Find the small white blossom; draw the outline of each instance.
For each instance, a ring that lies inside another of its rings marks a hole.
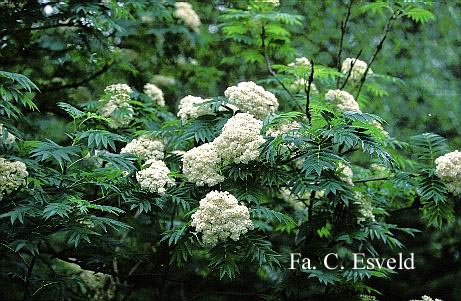
[[[3,158],[0,158],[0,200],[2,200],[4,195],[10,194],[12,192],[16,190],[21,186],[25,185],[28,174],[26,166],[23,162],[17,161],[9,161]]]
[[[310,67],[311,65],[311,63],[309,59],[305,57],[298,57],[300,58],[296,58],[295,61],[287,65],[290,67],[297,67],[301,66]]]
[[[224,94],[228,99],[229,103],[235,105],[243,112],[249,113],[259,119],[264,119],[268,115],[277,111],[279,104],[274,94],[266,90],[262,87],[250,81],[251,82],[242,82],[235,86],[230,87],[225,90]]]
[[[117,103],[126,102],[130,100],[130,95],[133,91],[128,85],[124,84],[116,84],[108,86],[103,90],[106,94],[110,95],[111,99],[112,100]]]
[[[3,127],[4,129],[3,124],[0,124],[0,143],[3,142],[5,142],[5,144],[9,145],[15,142],[16,138],[13,134],[9,133],[6,129],[4,132]]]
[[[307,80],[303,78],[297,78],[292,84],[291,86],[294,90],[299,91],[304,91],[305,87],[307,89],[308,80]],[[311,83],[310,87],[311,85],[310,93],[314,94],[318,94],[319,93],[317,88],[315,84],[313,83]]]
[[[222,158],[225,163],[247,163],[258,158],[260,153],[259,147],[266,141],[260,133],[262,126],[262,121],[255,118],[250,114],[244,113],[239,113],[230,118],[224,126],[221,133],[213,142],[220,158]]]
[[[112,121],[110,127],[115,129],[126,126],[130,123],[134,115],[134,111],[132,107],[129,103],[131,97],[130,95],[133,91],[128,85],[124,84],[114,84],[116,85],[111,85],[105,88],[104,92],[108,98],[108,101],[99,109],[99,113],[104,117],[110,118]]]
[[[159,75],[154,75],[151,80],[152,83],[162,86],[172,86],[176,84],[176,80],[172,77],[158,74]]]
[[[345,182],[353,186],[354,186],[353,179],[353,173],[352,169],[348,166],[341,162],[339,162],[338,165],[337,170],[339,174],[340,179]]]
[[[373,208],[371,202],[371,200],[366,197],[361,193],[359,192],[355,192],[355,199],[354,204],[358,207],[358,211],[360,215],[357,219],[357,223],[360,224],[368,221],[372,221],[372,222],[376,221],[375,217],[373,213]]]
[[[195,227],[196,231],[202,233],[202,237],[204,244],[212,247],[217,245],[219,241],[224,242],[230,238],[235,241],[239,240],[240,236],[246,233],[254,228],[252,221],[251,221],[248,208],[244,205],[239,205],[237,200],[233,195],[226,191],[222,192],[218,191],[210,191],[200,202],[199,208],[192,216],[192,221],[191,225]]]
[[[186,2],[176,2],[175,5],[175,10],[173,14],[173,16],[181,20],[189,27],[194,31],[197,32],[201,31],[200,30],[201,22],[199,17],[195,11],[194,11],[192,6],[190,3]]]
[[[412,301],[443,301],[440,299],[433,299],[430,297],[426,295],[422,296],[420,300],[409,300]]]
[[[150,83],[147,83],[144,87],[144,93],[148,96],[153,99],[161,106],[165,106],[165,103],[163,91],[154,84]]]
[[[215,147],[213,143],[207,143],[200,146],[193,148],[185,153],[182,160],[183,162],[183,172],[188,181],[195,183],[198,186],[202,186],[206,185],[213,186],[225,180],[224,177],[218,173],[218,165],[221,160],[218,155]]]
[[[173,186],[176,182],[169,176],[170,170],[163,161],[153,159],[149,159],[143,167],[148,167],[136,173],[136,178],[142,189],[148,191],[152,193],[157,193],[161,195],[165,194],[167,186]]]
[[[347,58],[343,61],[341,70],[343,74],[348,74],[351,68],[351,64],[353,63],[354,64],[349,79],[353,81],[357,81],[361,79],[365,73],[367,67],[367,63],[358,59],[352,58]],[[372,73],[372,69],[368,69],[368,74]]]
[[[325,98],[326,100],[331,102],[335,104],[339,110],[344,112],[346,111],[350,111],[361,112],[361,111],[358,104],[355,100],[353,96],[349,93],[345,91],[339,90],[330,90],[326,93]]]
[[[438,177],[444,182],[448,190],[454,194],[461,195],[461,152],[456,150],[456,151],[448,153],[440,157],[435,160],[436,168],[435,172]]]
[[[256,3],[266,3],[272,5],[273,7],[277,7],[280,6],[280,0],[256,0]]]
[[[188,95],[180,100],[180,104],[179,104],[177,116],[180,117],[183,124],[187,123],[190,119],[194,119],[204,115],[213,114],[210,104],[205,104],[210,100],[199,97]]]
[[[151,159],[155,159],[159,160],[163,159],[164,155],[164,147],[163,143],[159,140],[151,138],[147,136],[141,136],[128,143],[125,147],[121,149],[120,153],[129,153],[137,156],[141,158],[146,160]]]
[[[276,137],[280,135],[291,133],[294,131],[298,130],[301,128],[301,124],[299,122],[295,121],[285,121],[273,127],[269,128],[266,132],[266,136]]]

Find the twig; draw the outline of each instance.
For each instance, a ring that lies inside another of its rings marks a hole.
[[[351,61],[351,65],[346,77],[342,85],[339,90],[342,90],[345,86],[347,83],[347,82],[351,75],[354,66],[361,54],[363,49],[360,49],[360,50],[356,56],[354,60]],[[338,77],[338,81],[339,83],[339,79]]]
[[[310,195],[310,201],[308,209],[308,222],[311,223],[313,214],[313,209],[315,197],[316,192],[317,191],[313,190]]]
[[[343,45],[344,37],[346,32],[347,26],[348,21],[351,14],[351,10],[354,0],[350,0],[345,18],[345,20],[341,22],[341,33],[339,49],[337,57],[337,68],[340,73],[341,71],[341,58],[343,49]],[[338,77],[336,86],[338,87],[339,85],[339,81],[340,79]]]
[[[360,81],[360,84],[357,92],[355,98],[357,100],[359,96],[368,73],[372,64],[381,50],[390,30],[391,30],[393,21],[397,18],[397,13],[393,13],[389,18],[387,21],[385,26],[383,35],[374,52],[372,56],[367,65],[367,67]]]
[[[374,181],[379,181],[388,180],[391,178],[389,177],[380,177],[378,178],[373,178],[357,180],[353,181],[355,183],[362,183]]]
[[[24,285],[23,300],[27,300],[27,299],[29,296],[28,292],[29,290],[29,280],[32,274],[33,269],[36,261],[36,255],[33,255],[32,259],[30,264],[28,265],[27,274],[24,279],[25,284]]]
[[[310,97],[311,85],[313,81],[314,77],[314,61],[312,58],[311,63],[311,71],[308,79],[307,86],[307,88],[305,83],[304,88],[306,95],[306,106],[305,108],[306,116],[310,125],[311,121],[311,114],[309,106],[310,106]]]
[[[262,53],[265,61],[266,67],[268,71],[275,79],[288,94],[292,100],[296,101],[295,97],[279,78],[277,76],[276,72],[272,69],[269,57],[267,53],[265,41],[266,36],[265,33],[265,28],[266,27],[262,26],[261,31],[261,41]]]

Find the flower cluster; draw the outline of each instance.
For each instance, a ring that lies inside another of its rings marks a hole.
[[[296,194],[292,192],[289,188],[281,188],[279,192],[279,197],[292,207],[293,209],[298,210],[302,210],[306,209],[306,205],[310,204],[311,200],[311,194],[308,190],[301,195]],[[317,199],[321,198],[325,196],[325,192],[323,191],[316,191],[313,198]]]
[[[151,82],[158,85],[163,86],[171,86],[176,84],[176,81],[174,77],[157,74],[152,77]]]
[[[247,113],[239,113],[230,118],[224,126],[221,134],[212,142],[214,143],[219,157],[222,158],[225,163],[247,163],[258,158],[260,153],[259,148],[266,141],[260,133],[263,123],[252,115]]]
[[[225,241],[229,238],[235,241],[239,240],[240,236],[246,233],[254,228],[250,217],[248,208],[244,205],[239,205],[238,201],[230,192],[210,191],[200,202],[199,208],[192,216],[192,221],[191,225],[195,228],[197,232],[202,232],[204,244],[212,247],[217,245],[219,241]]]
[[[352,169],[348,166],[341,162],[339,162],[338,165],[337,170],[339,174],[340,179],[345,182],[352,186],[354,185],[353,180],[353,173]]]
[[[286,134],[300,129],[302,125],[298,122],[294,121],[286,121],[288,122],[283,122],[273,127],[269,128],[266,132],[266,136],[276,137],[280,135]]]
[[[305,87],[307,90],[307,86],[308,82],[306,79],[302,78],[298,78],[292,83],[291,88],[297,91],[304,91]],[[315,84],[313,83],[311,83],[310,88],[311,86],[310,93],[314,94],[318,94],[318,90]]]
[[[145,163],[144,167],[147,167],[136,173],[136,178],[142,189],[148,191],[152,193],[157,193],[161,195],[165,194],[167,186],[173,186],[176,182],[169,175],[170,171],[164,162],[160,160],[150,159]]]
[[[279,104],[274,94],[266,90],[262,87],[250,81],[251,82],[242,82],[235,86],[228,87],[223,94],[228,98],[229,103],[235,105],[242,111],[253,115],[259,119],[264,119],[268,115],[275,112],[278,108]]]
[[[197,32],[201,31],[200,30],[201,22],[199,17],[195,11],[194,11],[192,6],[190,3],[186,2],[176,2],[175,5],[175,10],[173,14],[173,16],[181,20],[189,27],[194,31]]]
[[[10,194],[12,192],[17,189],[21,186],[26,184],[26,180],[28,173],[26,169],[26,165],[22,162],[18,161],[9,161],[3,158],[0,158],[0,200],[2,200],[4,195]]]
[[[188,181],[192,182],[199,186],[207,185],[212,186],[224,181],[224,177],[218,173],[218,165],[221,160],[217,152],[213,143],[207,143],[200,146],[193,148],[185,153],[182,160],[183,162],[183,172]]]
[[[163,91],[155,85],[151,83],[147,83],[144,87],[144,93],[148,96],[153,99],[161,106],[165,106],[165,103]]]
[[[301,66],[310,67],[311,65],[311,63],[308,58],[304,57],[298,57],[300,58],[296,58],[295,61],[287,65],[290,67],[297,67]]]
[[[141,158],[146,160],[151,159],[155,159],[159,160],[163,159],[164,155],[164,146],[162,142],[158,140],[145,136],[141,136],[128,143],[125,147],[121,149],[120,153],[129,153],[137,156]]]
[[[355,100],[353,96],[349,93],[345,91],[339,90],[330,90],[326,93],[325,98],[325,100],[329,101],[335,104],[339,110],[344,112],[346,111],[350,111],[361,112],[361,111],[358,104]]]
[[[357,219],[357,223],[360,224],[369,221],[376,221],[375,217],[373,213],[373,208],[370,200],[363,195],[363,194],[359,192],[355,192],[355,199],[354,203],[358,208],[358,212],[360,215]]]
[[[353,81],[357,81],[361,79],[365,73],[365,72],[367,68],[367,63],[358,59],[352,58],[346,58],[343,62],[342,64],[341,71],[345,74],[351,73],[349,79]],[[371,75],[372,71],[370,68],[367,72]],[[351,71],[351,65],[354,64]]]
[[[130,95],[133,91],[128,85],[124,84],[115,84],[109,86],[105,88],[104,92],[110,99],[100,108],[99,112],[103,117],[111,118],[112,122],[109,127],[115,128],[119,128],[128,125],[133,118],[134,112],[133,108],[129,103]]]
[[[435,172],[438,177],[444,182],[448,190],[454,194],[461,195],[461,152],[456,150],[456,151],[448,153],[443,156],[439,157],[435,160],[436,168]]]
[[[257,0],[256,3],[264,3],[272,5],[270,6],[276,7],[280,6],[280,0]]]
[[[3,129],[3,124],[0,124],[0,142],[4,141],[7,145],[14,143],[16,139],[17,138],[6,130],[5,132]]]
[[[208,99],[203,99],[199,97],[188,95],[180,100],[180,104],[179,104],[177,116],[180,117],[183,124],[187,123],[190,119],[194,119],[204,115],[212,114],[211,106],[205,103],[209,101]]]
[[[430,297],[426,295],[425,295],[421,297],[421,300],[409,300],[412,301],[443,301],[440,299],[433,299]]]

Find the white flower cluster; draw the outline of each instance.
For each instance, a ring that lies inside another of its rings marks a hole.
[[[302,210],[306,209],[306,205],[310,204],[311,199],[310,194],[311,193],[307,191],[300,196],[296,194],[292,193],[291,189],[284,187],[286,188],[281,188],[279,192],[279,197],[291,206],[292,206],[293,209],[298,210]],[[316,200],[325,196],[325,192],[323,191],[316,191],[314,197]]]
[[[311,63],[308,58],[304,57],[298,57],[300,58],[296,58],[295,61],[287,65],[290,67],[296,67],[301,66],[310,67],[311,65]]]
[[[163,91],[154,84],[150,83],[147,83],[144,87],[144,93],[148,96],[156,101],[158,105],[163,106],[165,106],[165,103]]]
[[[268,115],[275,112],[278,108],[279,104],[274,94],[266,90],[262,87],[250,81],[251,82],[241,82],[236,86],[228,87],[223,94],[228,98],[229,103],[235,105],[242,111],[253,115],[259,119],[264,119]]]
[[[260,152],[259,147],[266,141],[260,133],[263,123],[252,115],[247,113],[239,113],[230,118],[224,126],[221,133],[213,142],[219,157],[223,159],[224,163],[247,163],[258,158]]]
[[[304,91],[304,88],[308,89],[307,88],[308,80],[307,80],[303,78],[298,78],[292,83],[291,87],[296,90],[299,91]],[[310,93],[314,94],[318,94],[319,93],[317,88],[315,84],[311,82],[311,86]]]
[[[280,6],[280,0],[256,0],[256,3],[266,3],[272,5],[273,7],[277,7]]]
[[[357,81],[361,79],[365,73],[365,72],[367,68],[367,63],[358,59],[352,58],[347,58],[343,61],[341,69],[342,73],[347,74],[348,74],[351,69],[351,65],[354,64],[349,79],[353,81]],[[368,74],[372,73],[372,69],[368,69]]]
[[[426,295],[425,295],[421,297],[421,300],[409,300],[412,301],[443,301],[440,299],[433,299],[430,297]]]
[[[282,122],[282,123],[270,128],[266,131],[266,135],[268,136],[275,137],[292,132],[301,128],[301,124],[299,122],[295,121],[289,121],[287,122]]]
[[[187,123],[190,119],[194,119],[204,115],[212,114],[211,106],[205,103],[209,101],[208,99],[204,99],[199,97],[188,95],[180,100],[180,104],[179,104],[177,116],[180,117],[183,124]]]
[[[16,137],[7,131],[6,130],[4,134],[3,125],[4,124],[0,124],[0,143],[4,141],[5,138],[5,143],[9,145],[10,144],[14,143],[16,139]],[[5,136],[7,137],[4,137]]]
[[[157,74],[152,77],[151,82],[158,85],[163,86],[171,86],[176,84],[176,80],[173,78],[174,77]]]
[[[448,153],[440,157],[435,160],[436,168],[435,172],[438,177],[444,182],[448,190],[454,194],[461,195],[461,152],[456,150],[456,151]]]
[[[237,200],[230,192],[210,191],[200,202],[199,208],[192,216],[192,221],[191,225],[195,228],[197,232],[202,232],[204,244],[212,247],[217,245],[219,241],[225,241],[229,238],[235,241],[239,240],[240,236],[246,233],[254,228],[252,221],[251,221],[248,208],[244,205],[239,205]]]
[[[136,173],[136,178],[142,189],[148,191],[152,193],[157,193],[161,195],[165,194],[167,186],[173,186],[176,182],[169,175],[170,171],[164,162],[160,160],[150,159],[145,163],[144,167],[148,167]]]
[[[340,111],[350,111],[361,112],[361,111],[358,104],[355,100],[353,96],[349,93],[345,91],[339,90],[330,90],[326,93],[325,98],[326,100],[334,103]]]
[[[201,22],[199,17],[195,11],[194,11],[192,6],[190,3],[186,2],[176,2],[175,5],[175,10],[173,14],[173,16],[181,20],[189,27],[194,31],[197,32],[201,31],[200,30]]]
[[[0,158],[0,200],[2,200],[4,195],[10,194],[12,192],[17,189],[21,186],[26,184],[26,179],[28,175],[27,171],[26,166],[23,162],[17,161],[9,161],[3,158]]]
[[[128,143],[125,147],[121,149],[120,153],[129,153],[139,157],[146,160],[151,159],[155,159],[159,160],[163,159],[164,155],[164,146],[162,142],[158,140],[145,136],[141,136]]]
[[[339,176],[341,180],[349,184],[350,185],[354,186],[353,179],[353,173],[352,169],[348,166],[341,162],[338,163],[337,171],[339,172]]]
[[[357,223],[360,224],[369,221],[376,221],[375,217],[373,213],[373,208],[370,200],[362,195],[360,192],[355,192],[355,199],[354,203],[359,207],[359,211],[358,209],[360,215],[357,219]]]
[[[103,116],[109,118],[113,121],[110,126],[116,129],[128,125],[133,118],[134,112],[133,108],[129,103],[130,95],[133,91],[128,85],[124,84],[115,84],[109,86],[105,88],[104,92],[109,96],[109,100],[100,108],[99,113]]]
[[[198,186],[202,186],[206,185],[213,186],[225,180],[224,177],[218,173],[218,165],[221,160],[213,143],[207,143],[200,146],[193,148],[185,153],[182,160],[183,162],[183,172],[189,182],[193,182]]]

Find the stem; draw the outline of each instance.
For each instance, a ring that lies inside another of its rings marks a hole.
[[[357,100],[359,96],[368,73],[372,64],[381,50],[390,30],[391,30],[393,21],[397,18],[397,13],[393,13],[388,19],[385,26],[383,35],[374,52],[371,58],[368,63],[367,67],[361,79],[359,87],[356,95],[355,98]]]
[[[261,28],[261,40],[262,54],[264,58],[267,70],[288,94],[293,101],[297,101],[296,100],[294,96],[284,84],[277,76],[276,72],[272,69],[269,57],[267,53],[265,41],[266,37],[264,24]]]
[[[313,208],[315,197],[316,191],[312,190],[310,196],[310,201],[308,209],[308,222],[310,223],[312,220],[313,212]]]
[[[304,88],[306,95],[306,106],[305,108],[306,116],[310,125],[311,122],[311,117],[312,119],[311,113],[309,108],[310,102],[310,97],[311,85],[313,81],[314,77],[314,60],[311,60],[311,71],[308,79],[307,86],[307,88],[305,83]]]
[[[31,276],[36,260],[36,255],[33,255],[31,262],[28,266],[28,269],[27,274],[24,279],[25,284],[24,285],[23,300],[27,300],[28,296],[29,296],[28,292],[29,288],[29,280]]]
[[[355,183],[362,183],[374,181],[379,181],[388,180],[391,178],[389,177],[380,177],[378,178],[374,178],[364,179],[353,181]]]
[[[345,18],[345,20],[341,22],[341,33],[339,49],[337,57],[337,68],[340,73],[341,71],[341,58],[343,49],[343,45],[344,37],[346,32],[347,26],[348,21],[351,14],[351,10],[354,0],[350,0]],[[339,81],[340,79],[338,77],[337,82],[337,88],[339,85]]]
[[[362,49],[361,49],[356,56],[355,59],[351,61],[351,65],[347,75],[340,89],[341,91],[344,88],[347,83],[347,82],[350,77],[353,70],[353,68],[357,60],[360,56],[362,52]],[[339,77],[338,79],[338,84],[339,82]]]

